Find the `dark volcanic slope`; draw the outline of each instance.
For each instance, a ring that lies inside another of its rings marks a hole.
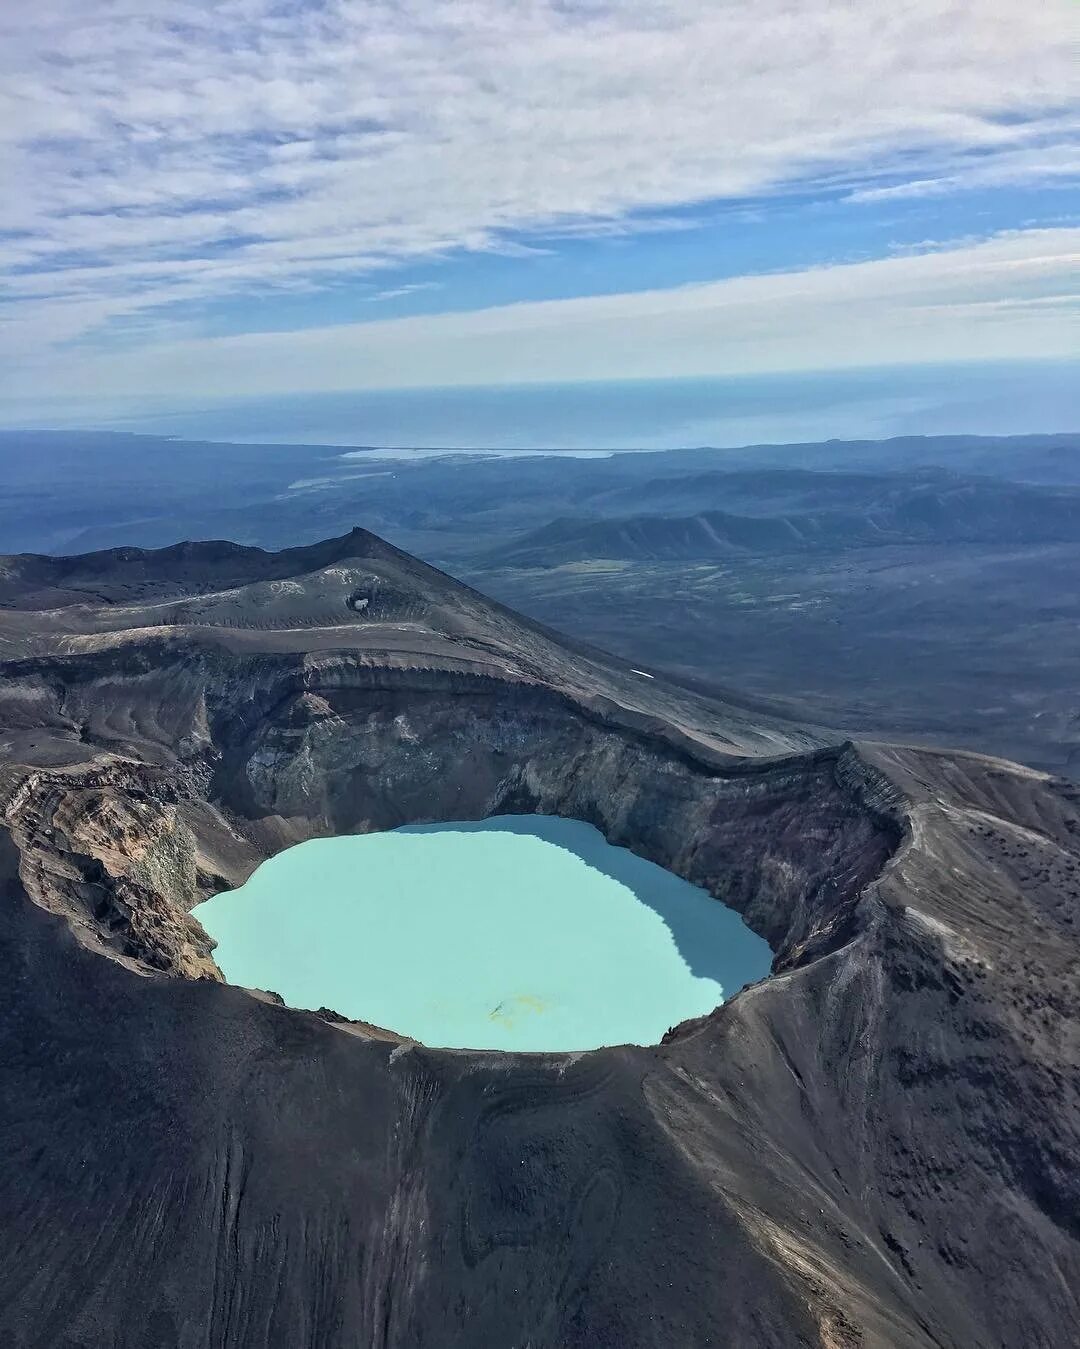
[[[523,620],[359,530],[341,540],[277,555],[219,545],[2,562],[0,962],[3,981],[0,1212],[0,1343],[15,1346],[318,1346],[557,1349],[567,1346],[1053,1346],[1080,1333],[1077,924],[1080,919],[1080,810],[1072,787],[997,760],[866,745],[857,747],[663,687]],[[437,1052],[277,1005],[221,983],[190,906],[286,843],[315,834],[502,811],[570,814],[725,897],[776,949],[775,975],[657,1047],[532,1056]]]

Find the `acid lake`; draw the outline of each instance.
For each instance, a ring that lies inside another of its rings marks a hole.
[[[310,840],[286,850],[260,866],[244,885],[198,905],[193,913],[216,942],[215,960],[230,983],[277,992],[293,1008],[332,1008],[345,1016],[394,1030],[429,1046],[522,1051],[572,1051],[626,1043],[656,1044],[671,1026],[706,1012],[770,970],[771,950],[736,914],[702,890],[621,848],[612,847],[589,824],[552,817],[512,816],[478,822],[412,826],[381,833]]]

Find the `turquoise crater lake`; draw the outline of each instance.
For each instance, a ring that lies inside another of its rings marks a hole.
[[[261,865],[244,885],[198,905],[193,913],[217,944],[214,958],[231,984],[276,991],[294,1008],[328,1007],[350,1018],[385,1027],[434,1047],[534,1051],[575,1051],[625,1043],[655,1044],[672,1025],[710,1011],[744,985],[768,974],[772,952],[733,912],[702,890],[620,848],[611,847],[589,824],[554,817],[508,816],[478,822],[409,826],[388,832],[310,840],[286,850]]]

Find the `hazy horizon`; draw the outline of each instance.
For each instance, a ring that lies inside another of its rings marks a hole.
[[[881,439],[909,435],[994,435],[1068,433],[1080,428],[1080,389],[1071,363],[1030,362],[980,366],[964,365],[718,379],[587,382],[507,387],[394,390],[241,400],[133,411],[114,404],[95,415],[92,406],[82,403],[57,417],[55,406],[12,419],[0,404],[0,426],[6,429],[109,430],[228,442],[397,447],[424,449],[663,449],[710,444],[720,448],[844,439]]]

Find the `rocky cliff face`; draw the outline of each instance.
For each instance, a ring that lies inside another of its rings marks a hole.
[[[570,645],[358,530],[344,539],[281,555],[214,545],[69,559],[7,558],[0,597],[7,660],[0,696],[4,988],[1,1224],[14,1257],[0,1274],[0,1330],[11,1345],[572,1346],[1065,1344],[1080,1331],[1078,951],[1080,818],[1074,789],[1010,764],[882,746],[853,746],[644,680],[596,652]],[[280,1006],[223,984],[190,907],[285,845],[318,834],[384,829],[409,821],[537,812],[572,816],[725,898],[775,949],[774,976],[654,1047],[534,1056],[434,1051]]]

